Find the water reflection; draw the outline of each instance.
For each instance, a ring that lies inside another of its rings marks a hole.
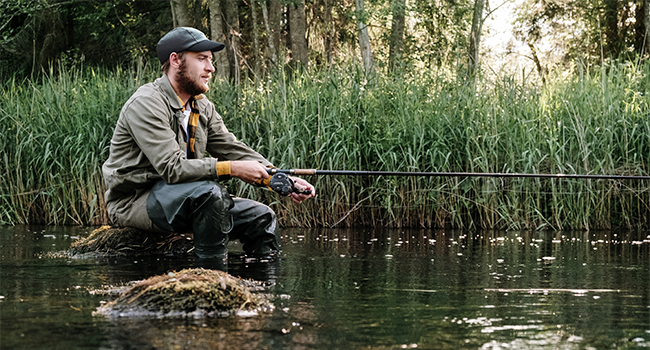
[[[274,297],[275,311],[249,318],[207,319],[110,319],[92,316],[92,311],[111,296],[95,292],[106,288],[199,264],[192,258],[151,258],[54,259],[43,257],[46,252],[65,250],[77,237],[89,234],[90,228],[36,227],[0,227],[0,324],[2,348],[82,348],[115,349],[133,348],[300,349],[393,349],[408,348],[429,349],[490,348],[565,349],[650,347],[650,237],[643,233],[458,232],[441,230],[329,229],[287,229],[283,231],[283,254],[274,262],[261,262],[244,258],[238,245],[233,245],[227,268],[231,274],[264,282]]]

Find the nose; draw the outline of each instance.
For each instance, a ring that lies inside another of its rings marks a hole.
[[[210,72],[214,72],[215,70],[215,68],[211,60],[207,60],[207,65],[206,70]]]

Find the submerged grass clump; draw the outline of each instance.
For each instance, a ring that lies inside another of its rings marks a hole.
[[[255,312],[272,309],[272,305],[262,293],[254,293],[251,288],[254,282],[234,277],[223,271],[198,268],[196,269],[185,269],[180,271],[152,277],[137,283],[125,291],[115,300],[107,303],[98,308],[96,314],[101,315],[122,317],[135,316],[181,317],[221,317],[236,314],[241,311],[250,312]]]
[[[72,243],[67,255],[73,256],[82,255],[98,255],[102,256],[117,255],[151,255],[155,254],[176,255],[187,255],[193,250],[193,241],[184,235],[174,233],[172,234],[164,233],[148,232],[132,228],[115,228],[108,226],[102,226],[92,232],[89,236],[80,239]]]
[[[290,75],[279,72],[258,85],[248,81],[235,86],[215,81],[208,94],[230,131],[281,168],[455,172],[482,172],[646,175],[650,174],[650,64],[613,64],[596,71],[576,69],[574,74],[549,79],[543,88],[521,78],[506,75],[493,80],[480,76],[475,84],[466,84],[441,68],[389,76],[379,73],[371,79],[353,67],[335,67],[327,71],[296,72]],[[650,228],[650,183],[646,181],[468,178],[453,177],[421,178],[323,176],[306,178],[316,186],[318,197],[298,207],[274,194],[234,181],[228,184],[232,193],[272,204],[283,226],[370,226],[516,230],[637,229]],[[101,164],[108,156],[108,144],[121,107],[138,86],[159,76],[158,70],[100,71],[74,70],[54,72],[41,82],[5,81],[0,87],[0,143],[5,151],[0,157],[0,223],[104,224],[108,221],[103,195],[105,189],[101,175]]]

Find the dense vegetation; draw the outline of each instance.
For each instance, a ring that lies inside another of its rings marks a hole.
[[[621,63],[590,71],[576,67],[575,74],[557,75],[542,88],[528,82],[528,72],[495,80],[479,77],[476,84],[457,80],[449,71],[434,68],[391,75],[378,73],[371,79],[356,65],[326,70],[299,71],[281,70],[257,85],[247,80],[236,86],[215,81],[208,94],[229,127],[238,137],[268,157],[277,167],[362,170],[615,174],[648,175],[650,151],[649,84],[650,69],[647,64]],[[383,178],[322,176],[307,179],[317,186],[318,197],[300,207],[267,191],[230,181],[231,192],[268,202],[280,213],[282,225],[294,226],[366,225],[518,229],[582,229],[647,228],[650,213],[647,181],[469,178]],[[0,133],[3,152],[0,161],[0,223],[97,224],[106,222],[100,164],[107,158],[109,141],[121,106],[137,87],[158,77],[159,70],[136,64],[130,69],[109,70],[86,68],[50,71],[42,80],[7,79],[0,87]]]
[[[46,72],[52,64],[126,67],[132,60],[143,57],[155,59],[155,44],[163,34],[175,26],[193,26],[202,30],[210,37],[227,45],[226,54],[218,57],[217,75],[236,81],[245,74],[265,76],[281,65],[299,62],[305,66],[321,69],[362,56],[360,47],[366,46],[376,69],[398,66],[455,66],[461,73],[463,65],[471,72],[479,66],[491,65],[489,50],[480,43],[494,34],[499,26],[511,21],[516,39],[507,43],[509,57],[527,61],[542,78],[555,67],[570,67],[575,60],[582,60],[589,67],[624,56],[642,57],[650,52],[650,3],[645,0],[573,0],[569,1],[529,0],[295,0],[117,0],[95,1],[60,0],[2,0],[0,4],[0,77],[9,72],[31,77],[38,76],[44,67]],[[511,9],[510,15],[494,16],[506,7]],[[360,33],[367,29],[368,37],[363,39]]]

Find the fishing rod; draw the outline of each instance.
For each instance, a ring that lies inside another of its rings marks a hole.
[[[343,170],[328,170],[306,169],[280,169],[270,168],[266,170],[271,175],[282,173],[290,175],[334,175],[375,176],[408,176],[431,177],[499,177],[546,178],[588,179],[601,179],[624,180],[650,180],[650,176],[630,175],[606,175],[584,174],[542,174],[520,173],[487,173],[465,172],[416,172],[394,171],[365,171]]]
[[[293,185],[293,181],[289,177],[289,175],[338,175],[361,176],[407,176],[430,177],[482,177],[505,178],[547,178],[570,179],[595,179],[618,180],[650,180],[650,176],[634,175],[607,175],[585,174],[543,174],[521,173],[488,173],[466,172],[416,172],[394,171],[366,171],[344,170],[291,169],[282,169],[270,168],[266,170],[272,177],[263,184],[275,191],[285,196],[293,192],[310,194],[306,192],[302,192]]]

